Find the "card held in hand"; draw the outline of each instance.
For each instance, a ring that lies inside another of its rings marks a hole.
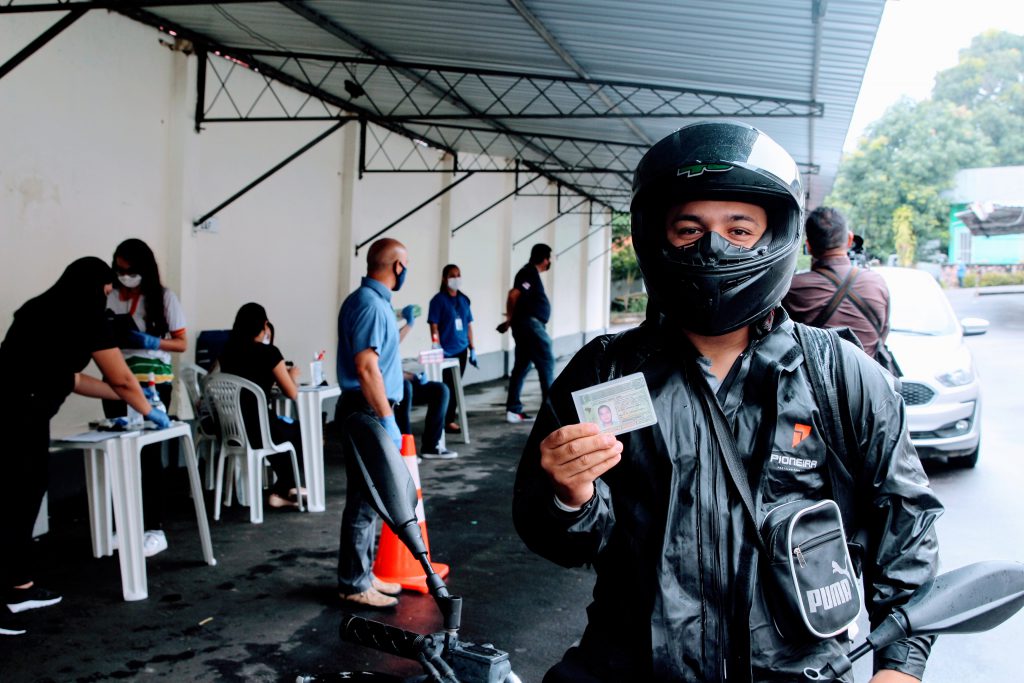
[[[573,398],[580,421],[597,423],[602,433],[619,434],[656,424],[657,419],[644,375],[639,372],[624,377],[572,392]]]

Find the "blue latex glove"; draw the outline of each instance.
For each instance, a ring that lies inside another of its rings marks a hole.
[[[476,352],[474,348],[469,349],[468,361],[470,364],[479,369],[479,366]]]
[[[401,451],[402,439],[402,435],[400,431],[395,418],[393,414],[388,416],[378,418],[378,421],[384,428],[395,444],[397,448]]]
[[[145,420],[154,423],[158,429],[165,429],[171,426],[171,422],[169,417],[164,411],[154,408],[145,416]]]
[[[413,325],[415,318],[415,306],[410,304],[402,308],[401,312],[402,318],[406,321],[407,325]]]
[[[136,331],[129,332],[132,348],[151,350],[159,350],[160,344],[160,338],[152,335]]]
[[[419,384],[422,385],[426,384],[428,381],[425,372],[420,372],[415,376]]]

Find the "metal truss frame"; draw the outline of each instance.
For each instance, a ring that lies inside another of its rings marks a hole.
[[[277,0],[280,4],[370,57],[359,57],[226,46],[149,12],[145,8],[213,4],[202,0],[60,0],[41,2],[9,0],[0,7],[0,13],[66,11],[62,19],[0,67],[0,78],[90,9],[108,9],[166,32],[198,56],[195,126],[198,133],[207,124],[228,122],[331,121],[337,124],[195,222],[199,224],[349,121],[357,118],[360,124],[359,173],[464,173],[439,196],[475,173],[516,173],[516,190],[453,230],[452,234],[511,196],[552,196],[548,193],[523,193],[525,188],[541,177],[557,185],[558,216],[574,212],[587,201],[616,212],[629,204],[632,171],[649,145],[633,124],[635,119],[742,117],[823,117],[824,105],[818,101],[761,96],[627,81],[459,67],[395,60],[306,3],[296,0]],[[605,140],[571,134],[573,121],[621,118],[633,132],[632,140]],[[232,75],[242,70],[258,73],[265,85],[245,100],[231,86]],[[291,104],[274,89],[283,85],[307,95],[299,104]],[[415,143],[396,155],[390,141],[397,135]],[[581,200],[562,210],[563,190]],[[520,188],[518,175],[522,171],[536,177]],[[552,132],[551,121],[565,121],[561,134]],[[219,0],[219,5],[273,0]],[[801,164],[805,173],[818,173],[817,165]],[[207,82],[215,83],[211,97]],[[388,230],[411,213],[380,231]]]

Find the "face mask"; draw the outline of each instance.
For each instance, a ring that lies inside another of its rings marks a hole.
[[[265,334],[263,340],[262,339],[262,344],[266,345],[270,345],[271,344],[271,340],[269,334]]]
[[[136,274],[134,275],[119,275],[118,278],[119,283],[124,287],[128,289],[133,289],[137,287],[141,284],[142,279],[141,275]]]
[[[733,244],[716,232],[708,231],[700,239],[689,245],[681,247],[670,247],[669,252],[671,260],[688,265],[703,267],[708,266],[714,266],[729,259],[746,257],[755,254],[749,248]]]
[[[395,268],[397,281],[392,291],[399,291],[403,285],[407,275],[408,271],[408,267],[404,266],[401,273],[397,273],[398,262],[396,262]]]
[[[451,289],[457,291],[460,289],[461,283],[461,278],[457,277],[447,278],[447,286]]]

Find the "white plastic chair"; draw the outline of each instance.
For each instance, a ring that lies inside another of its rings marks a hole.
[[[205,401],[202,389],[202,385],[208,375],[207,371],[195,364],[183,364],[179,370],[179,378],[185,388],[193,414],[192,426],[197,456],[203,458],[205,452],[205,465],[204,470],[205,488],[213,491],[215,482],[215,461],[217,434],[209,432],[202,422],[203,415],[212,414],[212,410]]]
[[[263,523],[262,481],[263,465],[266,457],[278,453],[290,452],[296,487],[302,487],[295,447],[289,442],[274,444],[271,438],[269,427],[269,413],[264,392],[257,384],[238,376],[226,373],[215,372],[209,375],[205,383],[204,394],[212,402],[218,417],[220,432],[220,454],[217,465],[214,520],[220,519],[226,460],[230,458],[232,463],[241,466],[242,478],[246,483],[246,496],[250,510],[251,523]],[[252,447],[249,442],[242,415],[241,396],[245,391],[253,393],[257,406],[260,436],[263,447],[258,449]],[[231,497],[231,480],[225,504],[229,506]],[[299,509],[304,510],[302,496],[298,496]],[[246,504],[240,494],[239,501]]]

